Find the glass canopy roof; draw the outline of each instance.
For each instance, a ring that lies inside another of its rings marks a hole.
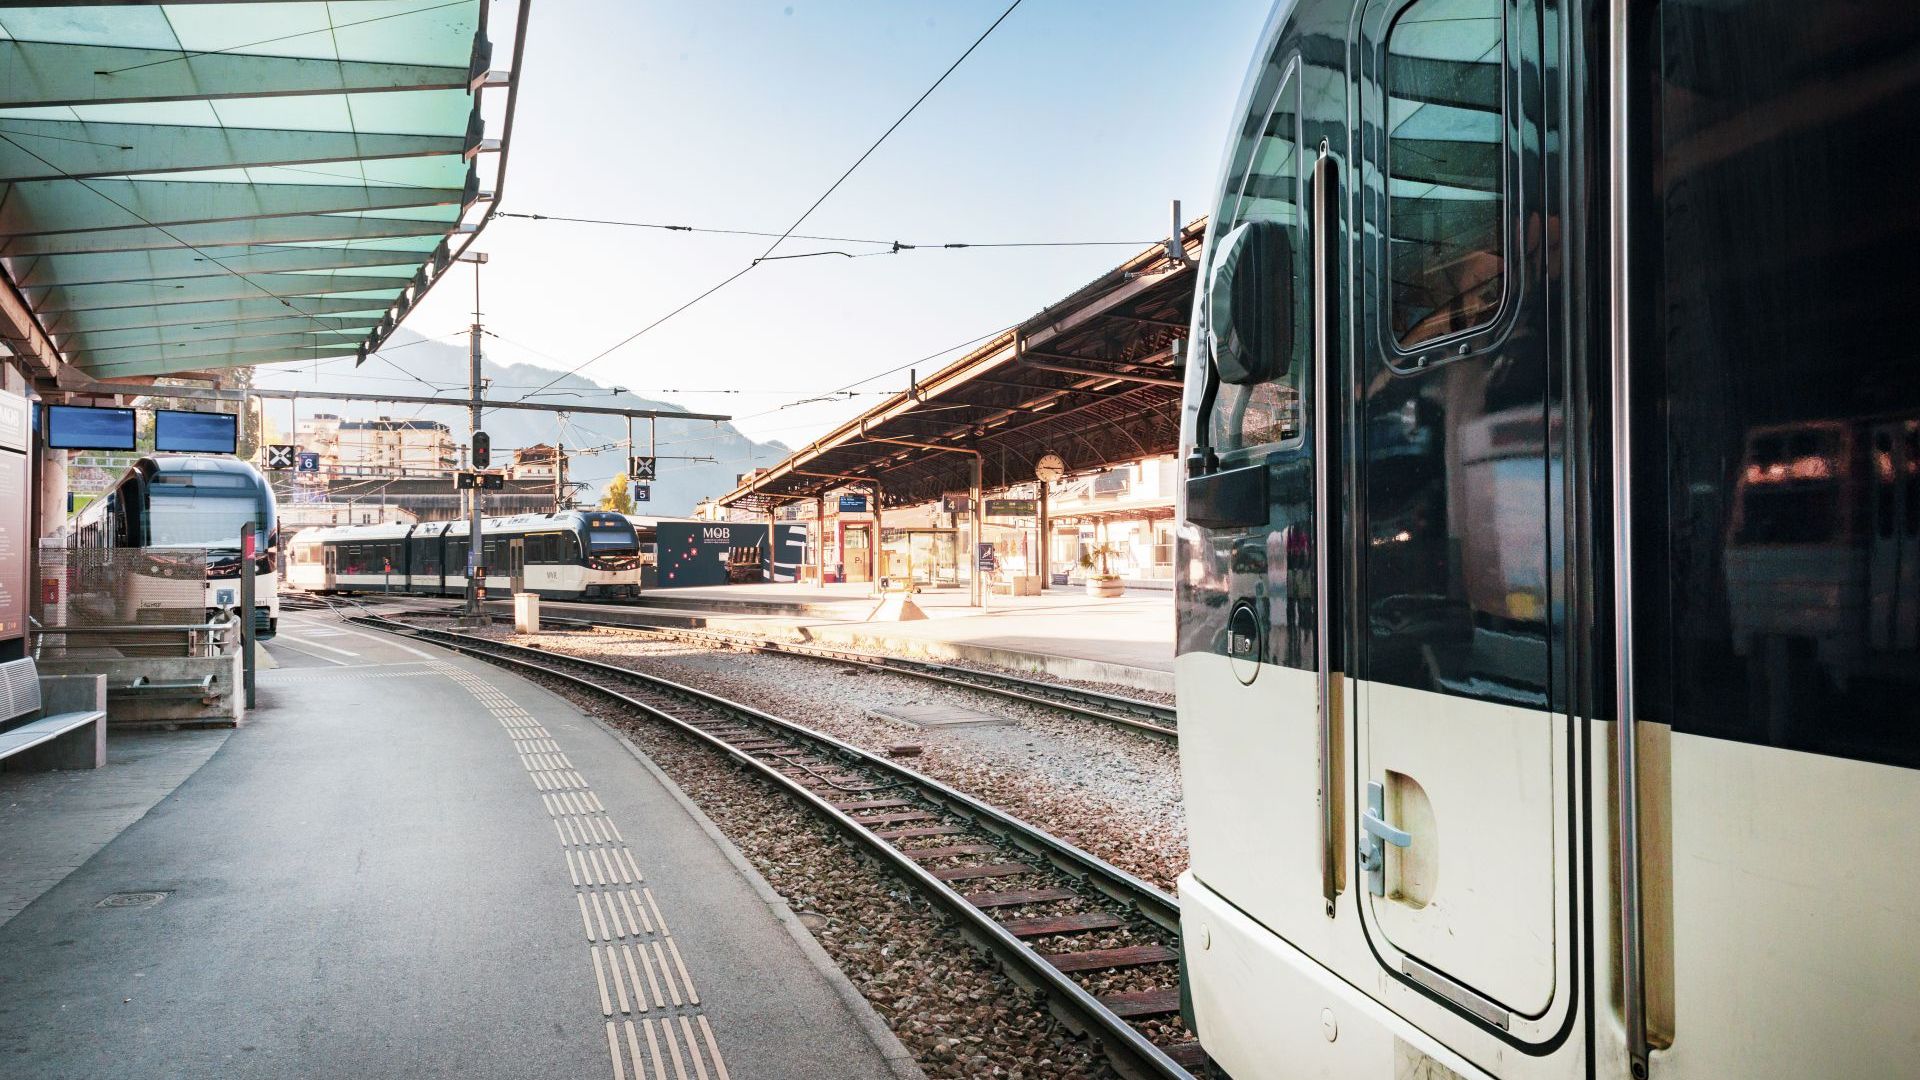
[[[257,3],[80,4],[0,9],[0,267],[67,362],[98,379],[368,353],[377,348],[484,220],[480,154],[502,148],[487,139],[479,102],[492,59],[484,0],[306,0]]]

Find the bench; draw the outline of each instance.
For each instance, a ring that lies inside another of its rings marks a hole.
[[[0,728],[0,767],[25,771],[100,768],[106,763],[106,688],[104,675],[40,676],[35,661],[29,658],[0,663]]]

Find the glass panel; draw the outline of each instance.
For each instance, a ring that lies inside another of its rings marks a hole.
[[[241,528],[248,520],[253,522],[259,535],[265,536],[271,524],[263,506],[249,495],[196,493],[190,490],[171,490],[157,485],[151,490],[148,545],[153,546],[200,546],[239,550]]]
[[[1298,84],[1295,75],[1288,73],[1251,151],[1245,174],[1229,189],[1219,216],[1218,234],[1222,236],[1246,221],[1269,221],[1281,224],[1291,233],[1296,283],[1304,280],[1304,244],[1301,237],[1302,176]],[[1210,422],[1212,447],[1222,453],[1276,443],[1301,435],[1301,372],[1307,349],[1309,289],[1297,285],[1292,289],[1294,340],[1287,369],[1272,381],[1249,385],[1220,385]]]
[[[1890,4],[1864,20],[1846,7],[1775,0],[1666,0],[1657,10],[1657,50],[1637,82],[1654,87],[1658,159],[1645,166],[1655,200],[1639,270],[1651,319],[1640,350],[1655,381],[1636,413],[1636,476],[1645,477],[1634,581],[1639,697],[1648,716],[1684,732],[1920,768],[1920,368],[1906,314],[1920,288],[1920,227],[1907,186],[1889,181],[1920,169],[1920,84],[1882,74],[1909,70],[1920,41],[1920,8]]]
[[[1490,324],[1501,305],[1505,275],[1504,208],[1501,71],[1504,37],[1503,0],[1417,0],[1394,23],[1387,41],[1388,214],[1391,321],[1395,339],[1404,349]]]

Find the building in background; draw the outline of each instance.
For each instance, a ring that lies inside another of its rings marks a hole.
[[[295,441],[302,450],[319,454],[322,469],[353,466],[423,474],[452,471],[459,465],[459,448],[446,424],[434,420],[382,417],[365,421],[345,420],[335,414],[320,413],[299,420]]]

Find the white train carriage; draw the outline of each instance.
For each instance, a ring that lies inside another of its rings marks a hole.
[[[1920,148],[1920,6],[1883,0],[1818,5],[1795,0],[1285,0],[1271,16],[1231,129],[1187,352],[1176,664],[1190,867],[1179,881],[1188,1018],[1217,1070],[1238,1080],[1267,1077],[1789,1080],[1920,1076],[1920,527],[1920,371],[1903,315],[1920,289],[1920,217],[1911,212]]]
[[[640,593],[640,558],[634,527],[621,515],[596,511],[565,511],[485,520],[480,561],[490,595],[525,591],[555,599],[626,598]],[[469,525],[465,520],[404,525],[366,525],[304,530],[292,539],[289,584],[312,592],[464,596],[469,566]]]
[[[209,620],[224,614],[240,617],[241,530],[250,521],[255,527],[255,591],[253,617],[257,636],[268,639],[276,633],[279,610],[275,497],[265,477],[250,464],[231,458],[157,454],[137,460],[114,486],[72,516],[63,532],[69,546],[85,548],[153,549],[151,577],[168,578],[181,571],[166,554],[170,551],[205,551],[205,613]],[[137,623],[158,596],[173,594],[171,589],[140,590],[145,573],[132,575],[129,595],[122,597],[118,618]]]

